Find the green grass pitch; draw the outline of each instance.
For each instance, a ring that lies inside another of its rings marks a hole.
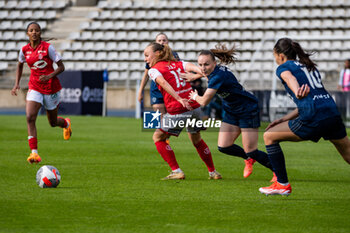
[[[168,173],[169,168],[157,152],[152,140],[152,132],[141,131],[141,121],[134,119],[72,116],[73,135],[70,141],[63,141],[62,130],[58,128],[51,128],[45,116],[40,116],[37,121],[39,144],[39,153],[43,160],[40,165],[30,165],[25,161],[29,153],[25,116],[0,116],[0,232],[120,232],[160,232],[175,233],[192,232],[210,233],[241,232],[350,232],[350,166],[346,164],[331,143],[322,140],[318,143],[307,142],[297,143],[282,143],[286,158],[288,172],[293,191],[290,197],[272,196],[266,197],[258,192],[259,187],[268,185],[273,174],[259,164],[255,164],[253,173],[247,180],[242,177],[244,163],[242,159],[228,156],[217,151],[217,132],[204,132],[202,136],[211,149],[216,168],[223,176],[223,180],[208,180],[207,169],[184,133],[178,138],[172,137],[170,140],[180,165],[186,175],[186,181],[161,181]],[[52,165],[58,168],[62,176],[61,184],[55,189],[40,189],[35,182],[35,175],[41,165]],[[265,151],[261,131],[259,148]]]

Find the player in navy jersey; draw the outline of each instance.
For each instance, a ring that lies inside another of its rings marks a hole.
[[[166,114],[166,110],[163,97],[156,84],[154,81],[151,81],[150,88],[150,94],[151,104],[154,110],[155,111],[159,110],[162,114]],[[138,100],[140,103],[143,98],[143,92],[149,78],[148,73],[148,69],[149,71],[150,67],[148,63],[146,63],[145,70],[144,74],[141,81],[139,90],[138,95]],[[169,40],[166,34],[164,33],[159,33],[156,37],[155,42],[156,42],[163,45],[164,44],[168,44]],[[179,61],[180,59],[178,55],[175,51],[171,51],[175,59]]]
[[[272,166],[277,176],[277,181],[268,187],[263,187],[258,190],[265,195],[289,195],[292,190],[288,180],[283,153],[279,143],[283,141],[299,141],[310,140],[317,142],[321,137],[332,142],[347,163],[350,163],[350,141],[346,134],[346,130],[336,106],[335,102],[323,86],[320,74],[316,67],[316,65],[310,58],[311,54],[305,53],[301,46],[296,42],[288,38],[283,38],[278,40],[274,48],[274,55],[276,63],[279,65],[276,71],[278,77],[297,106],[295,110],[280,119],[275,120],[268,126],[264,135],[264,139],[268,155]]]
[[[222,103],[225,113],[223,117],[223,121],[218,136],[218,147],[219,151],[226,154],[240,157],[244,159],[246,164],[243,175],[246,179],[252,172],[254,162],[257,161],[267,168],[272,169],[266,153],[258,150],[258,129],[260,125],[258,102],[257,98],[252,94],[244,90],[237,80],[235,76],[230,69],[225,66],[217,65],[215,57],[219,58],[221,63],[226,64],[235,63],[235,48],[228,49],[225,45],[218,44],[215,49],[201,51],[198,59],[198,63],[203,74],[207,76],[208,80],[208,87],[203,96],[199,96],[195,90],[191,92],[190,97],[202,106],[208,105],[216,93],[222,98]],[[196,78],[192,74],[186,73],[181,76],[188,81],[192,81]],[[240,134],[242,136],[243,149],[234,143]]]

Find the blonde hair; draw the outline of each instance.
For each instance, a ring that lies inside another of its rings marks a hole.
[[[162,45],[158,43],[154,42],[152,42],[146,47],[151,47],[153,52],[158,52],[160,53],[156,54],[156,57],[152,63],[153,64],[149,64],[151,67],[155,65],[157,63],[161,61],[169,61],[169,62],[173,61],[177,61],[173,55],[171,48],[166,44]]]

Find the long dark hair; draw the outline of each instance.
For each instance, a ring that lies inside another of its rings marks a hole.
[[[224,65],[231,64],[235,64],[236,60],[237,60],[236,55],[236,48],[234,44],[230,49],[227,48],[225,44],[217,44],[214,49],[206,50],[202,50],[199,55],[209,55],[215,62],[215,57],[217,57],[220,61],[221,64],[226,64]]]
[[[149,64],[151,67],[157,63],[157,62],[162,61],[177,61],[173,55],[171,48],[166,44],[163,45],[155,42],[151,42],[147,47],[151,47],[153,52],[155,52],[159,51],[159,53],[156,57],[153,63],[154,64]]]
[[[298,42],[296,42],[288,38],[282,38],[277,41],[277,42],[274,47],[274,51],[278,54],[282,53],[286,56],[288,60],[296,60],[298,56],[298,60],[300,63],[306,66],[306,68],[310,71],[315,70],[317,65],[309,58],[314,54],[313,52],[309,53],[305,52]]]

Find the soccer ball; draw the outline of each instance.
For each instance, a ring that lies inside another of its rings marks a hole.
[[[46,166],[42,166],[38,171],[36,175],[36,181],[40,188],[54,188],[58,186],[60,182],[61,178],[61,176],[57,168],[54,167],[49,165],[44,165]]]

